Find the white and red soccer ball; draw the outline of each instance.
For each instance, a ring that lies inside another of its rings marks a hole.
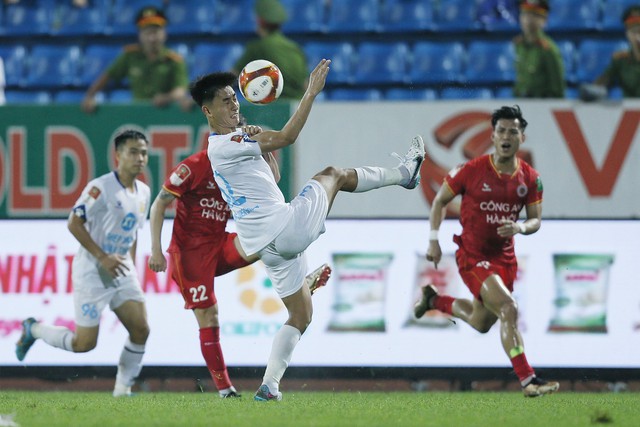
[[[239,74],[238,81],[240,91],[246,100],[254,104],[268,104],[276,100],[282,92],[284,84],[284,80],[281,72],[277,66],[271,62],[266,60],[255,60],[248,63]]]

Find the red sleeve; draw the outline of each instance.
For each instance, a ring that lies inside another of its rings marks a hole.
[[[466,167],[467,163],[463,163],[450,170],[446,177],[445,176],[444,182],[450,189],[454,194],[463,194],[465,186],[466,178],[468,174],[469,167]]]
[[[530,167],[529,174],[529,189],[526,200],[526,205],[530,205],[542,202],[543,196],[543,185],[540,177],[536,170]]]
[[[194,180],[195,172],[193,163],[191,163],[189,157],[175,167],[163,184],[164,189],[177,197],[181,197],[186,192],[190,190]]]

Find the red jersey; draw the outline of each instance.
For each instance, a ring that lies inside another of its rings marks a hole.
[[[517,221],[524,206],[541,203],[543,188],[538,172],[520,158],[516,170],[512,175],[500,173],[493,163],[492,155],[484,155],[468,162],[452,170],[446,178],[444,182],[454,194],[460,194],[462,198],[460,214],[460,221],[462,225],[461,245],[467,253],[480,259],[495,259],[510,262],[515,259],[513,238],[501,238],[496,231],[503,219]]]
[[[164,190],[176,196],[177,200],[176,216],[174,221],[172,239],[167,252],[182,251],[195,248],[202,245],[220,245],[225,238],[225,231],[227,222],[231,215],[231,211],[224,200],[214,179],[211,165],[206,150],[204,150],[192,155],[176,166],[163,185]]]

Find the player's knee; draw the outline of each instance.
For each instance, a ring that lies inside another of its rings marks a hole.
[[[130,330],[130,337],[131,341],[138,344],[145,344],[150,333],[150,328],[146,322],[143,324],[137,325]]]
[[[83,353],[88,352],[92,350],[96,347],[97,343],[97,339],[95,340],[77,340],[72,343],[73,351],[76,353]]]
[[[502,321],[511,321],[515,322],[517,318],[518,312],[517,305],[514,300],[510,300],[503,303],[500,308],[500,317]]]

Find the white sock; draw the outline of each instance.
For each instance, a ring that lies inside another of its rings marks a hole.
[[[295,327],[288,325],[283,325],[276,334],[273,341],[271,352],[263,379],[263,384],[266,384],[272,394],[276,394],[279,390],[279,383],[287,368],[291,359],[293,351],[301,337],[301,332]]]
[[[128,336],[120,356],[116,379],[116,385],[122,385],[130,388],[134,383],[135,379],[139,374],[142,368],[142,360],[145,350],[145,345],[135,344],[131,342]]]
[[[34,323],[31,327],[31,332],[34,338],[40,338],[45,342],[51,346],[68,351],[73,352],[72,344],[74,333],[66,327],[58,326],[50,326],[39,323]]]
[[[402,172],[397,168],[368,167],[362,167],[354,168],[357,174],[358,180],[356,188],[353,192],[355,193],[364,192],[391,185],[396,185],[400,183],[402,179]]]

